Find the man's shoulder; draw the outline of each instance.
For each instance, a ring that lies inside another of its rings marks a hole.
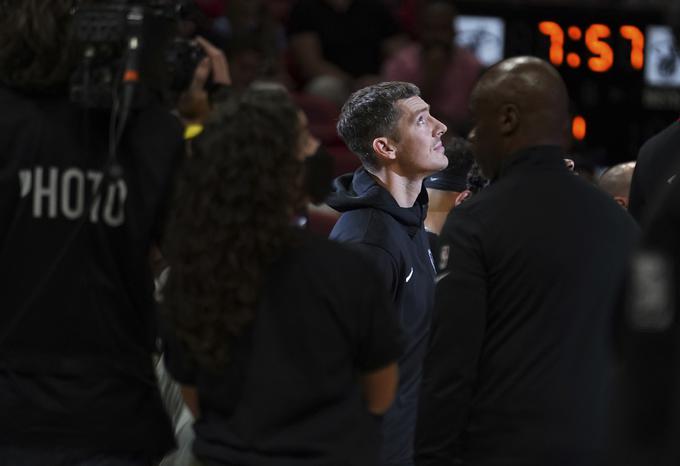
[[[676,121],[658,133],[653,136],[644,143],[640,149],[637,161],[638,165],[645,165],[654,164],[661,160],[674,159],[680,161],[680,121]]]
[[[346,212],[341,215],[330,235],[330,239],[341,242],[360,244],[383,251],[394,259],[400,257],[402,250],[402,236],[406,234],[403,230],[403,226],[387,213],[379,209],[367,207]]]
[[[401,228],[397,221],[386,212],[376,208],[370,207],[364,207],[342,213],[331,233],[331,239],[338,239],[337,236],[350,239],[370,241],[395,236],[395,228]]]

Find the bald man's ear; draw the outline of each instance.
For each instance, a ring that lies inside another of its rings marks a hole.
[[[501,106],[500,117],[500,130],[502,135],[507,136],[513,134],[517,129],[519,125],[519,111],[518,107],[514,104],[509,103]]]
[[[396,159],[396,146],[392,140],[386,137],[380,137],[373,140],[372,148],[378,159],[385,161],[394,160]]]

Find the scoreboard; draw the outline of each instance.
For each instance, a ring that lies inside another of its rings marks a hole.
[[[491,65],[505,58],[520,55],[534,55],[552,63],[562,75],[567,85],[571,100],[573,152],[580,153],[598,164],[611,164],[634,159],[642,143],[676,119],[680,110],[680,56],[674,47],[670,28],[663,24],[663,17],[659,12],[600,9],[591,7],[527,6],[469,2],[459,2],[455,26],[457,43],[473,52],[484,65]]]

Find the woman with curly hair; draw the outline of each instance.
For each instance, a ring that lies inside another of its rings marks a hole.
[[[165,250],[171,270],[164,294],[165,318],[170,330],[165,344],[168,371],[182,384],[186,402],[196,415],[194,453],[204,465],[376,465],[379,443],[378,417],[392,404],[397,382],[398,332],[380,276],[357,253],[337,244],[311,235],[296,227],[295,216],[305,200],[303,162],[306,132],[299,113],[283,90],[250,90],[221,102],[193,146],[193,157],[187,161],[179,182]]]

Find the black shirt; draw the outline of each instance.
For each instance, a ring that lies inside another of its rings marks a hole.
[[[418,397],[422,372],[422,363],[428,339],[434,294],[435,269],[424,225],[428,199],[424,186],[413,206],[406,208],[400,207],[389,192],[377,183],[368,172],[361,168],[354,173],[339,177],[334,184],[334,191],[327,201],[330,206],[343,213],[331,232],[330,239],[350,243],[380,269],[384,286],[390,292],[405,340],[405,349],[399,361],[399,387],[397,399],[383,419],[383,430],[384,442],[382,454],[382,465],[407,465],[413,462],[413,445]]]
[[[88,112],[59,97],[31,98],[0,88],[0,297],[0,444],[65,445],[102,451],[135,452],[159,457],[173,445],[172,432],[156,386],[151,356],[155,343],[155,317],[148,254],[153,239],[157,234],[173,173],[183,151],[181,123],[168,112],[155,106],[133,114],[122,140],[118,158],[124,174],[120,179],[107,178],[103,171],[108,152],[108,113]],[[93,195],[98,192],[101,199],[93,202]]]
[[[499,176],[490,186],[456,209],[456,214],[449,216],[440,237],[441,254],[447,255],[436,290],[431,339],[425,363],[416,438],[416,465],[453,465],[456,458],[469,465],[587,465],[601,453],[609,363],[609,328],[616,296],[624,275],[626,262],[638,230],[633,220],[617,203],[566,168],[560,148],[545,146],[523,150],[506,162]]]
[[[640,224],[644,224],[658,200],[662,198],[670,183],[680,171],[680,121],[676,121],[665,129],[648,140],[641,148],[639,152],[631,184],[629,204],[629,211]]]
[[[383,57],[381,48],[383,41],[399,33],[398,25],[390,12],[380,0],[353,0],[346,12],[337,11],[324,0],[299,0],[292,8],[289,20],[289,35],[310,32],[318,34],[323,55],[326,59],[354,77],[370,74],[379,74]]]
[[[612,420],[613,444],[612,461],[608,464],[638,466],[649,465],[668,466],[680,464],[680,445],[678,441],[680,433],[680,249],[680,179],[676,179],[650,211],[640,244],[633,257],[626,310],[618,322],[619,370],[617,374],[617,389]]]
[[[304,234],[301,245],[286,253],[271,266],[255,319],[247,332],[233,343],[231,361],[218,376],[200,368],[173,339],[168,339],[166,364],[170,373],[183,385],[197,385],[201,414],[195,425],[196,437],[193,451],[202,460],[221,464],[291,466],[375,465],[380,442],[378,420],[366,411],[358,380],[359,375],[385,367],[398,358],[400,351],[398,330],[386,292],[378,285],[377,272],[356,253],[334,243]]]

